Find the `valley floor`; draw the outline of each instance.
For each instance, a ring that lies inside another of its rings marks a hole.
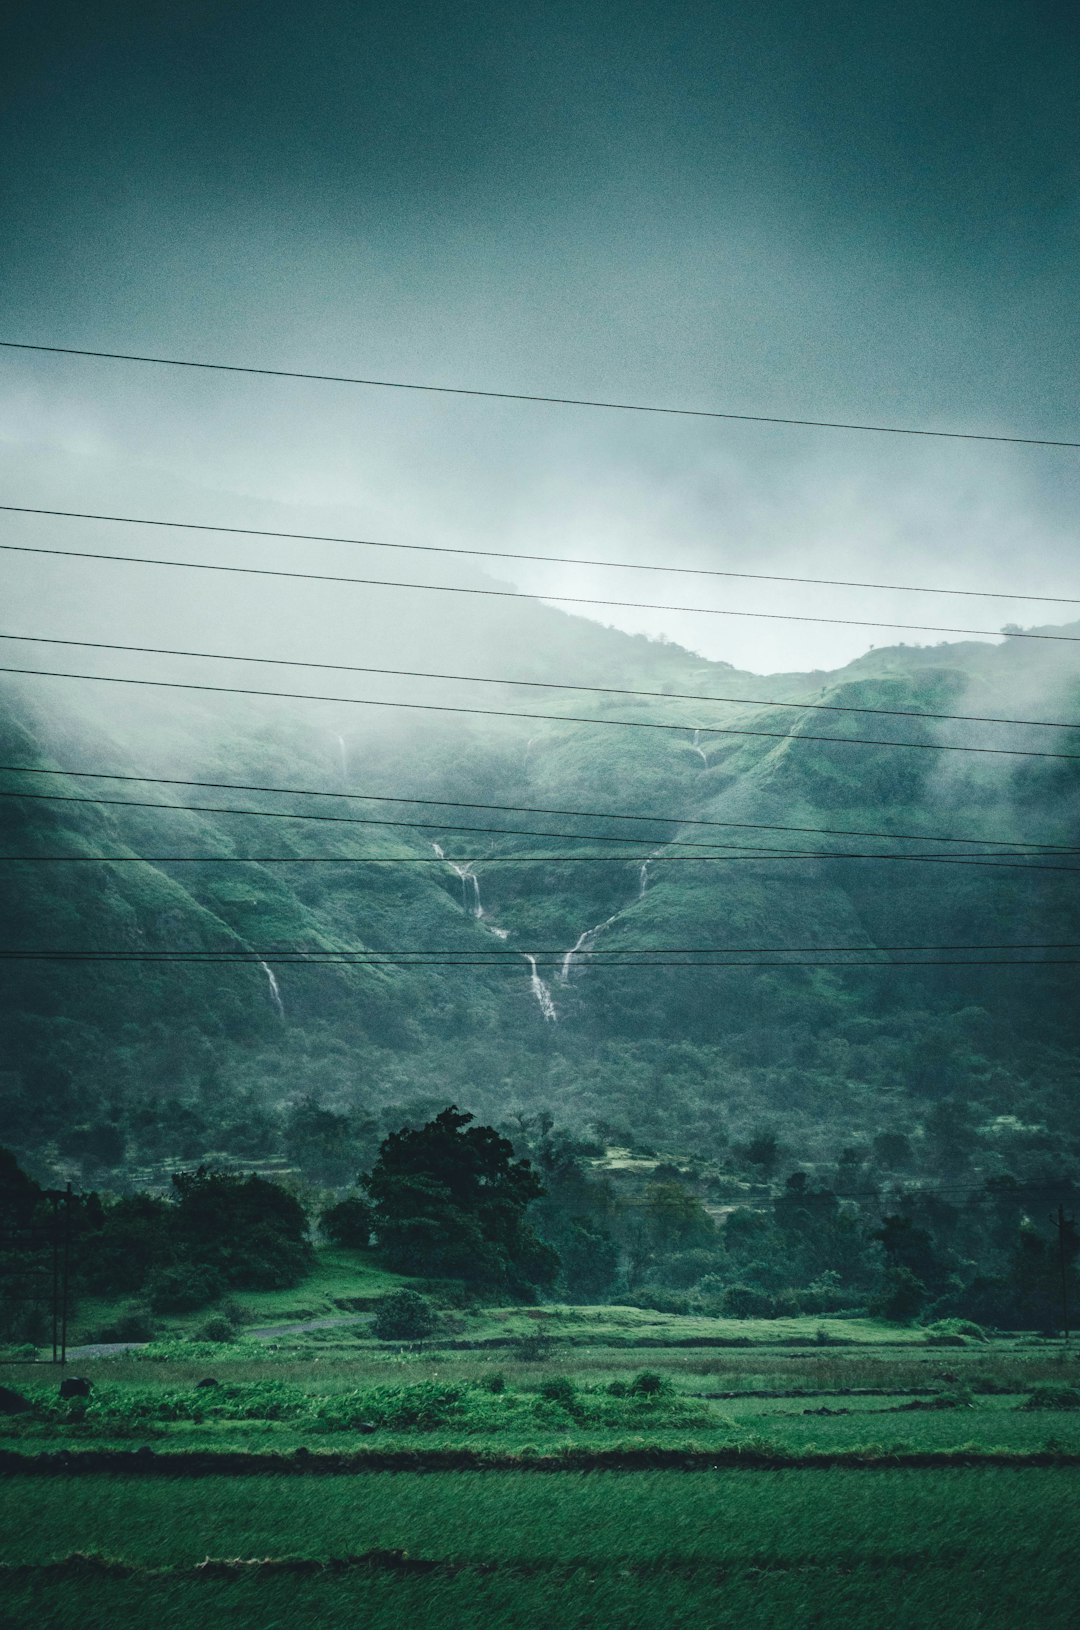
[[[454,1336],[414,1347],[375,1341],[359,1298],[329,1326],[332,1280],[308,1306],[277,1304],[269,1336],[216,1346],[174,1335],[140,1350],[78,1363],[92,1387],[89,1399],[60,1402],[55,1369],[8,1364],[3,1380],[31,1406],[0,1421],[0,1615],[15,1630],[44,1627],[231,1626],[499,1627],[793,1627],[1006,1630],[1075,1624],[1076,1491],[1080,1469],[1080,1362],[1063,1344],[1021,1335],[934,1345],[921,1331],[839,1320],[737,1325],[618,1308],[480,1309]]]

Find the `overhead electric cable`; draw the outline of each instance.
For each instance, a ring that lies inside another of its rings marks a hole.
[[[0,863],[92,863],[99,864],[135,863],[250,864],[449,865],[537,864],[562,863],[596,864],[625,862],[637,865],[642,861],[642,854],[556,855],[488,854],[446,857],[419,855],[172,855],[121,855],[43,854],[0,854]],[[699,855],[663,855],[650,857],[648,864],[770,862],[859,860],[899,862],[1006,869],[1030,873],[1080,871],[1080,867],[1029,863],[1044,860],[1041,854],[1006,857],[941,856],[833,851],[791,851],[766,849],[748,853],[742,852]]]
[[[965,951],[1080,950],[1080,942],[959,942],[952,944],[910,945],[776,945],[672,947],[603,947],[573,952],[574,958],[591,958],[711,955],[851,954],[934,953]],[[465,956],[472,960],[478,955],[475,947],[393,948],[306,947],[295,945],[249,946],[230,947],[138,948],[138,955],[146,957],[209,955],[251,960],[265,958],[333,956],[337,957],[450,958]],[[39,947],[19,950],[1,949],[0,955],[128,956],[133,950],[129,946],[118,951],[96,948],[88,951]],[[523,952],[509,946],[485,948],[481,957],[519,965]],[[535,950],[536,957],[565,959],[566,947]]]
[[[667,967],[746,969],[814,968],[840,970],[851,968],[876,968],[887,970],[899,967],[1029,967],[1043,969],[1048,967],[1080,965],[1080,958],[1020,959],[949,959],[830,961],[793,961],[787,960],[666,963],[649,962],[628,966]],[[0,960],[96,963],[144,962],[148,960],[142,952],[134,952],[103,957],[96,952],[73,955],[66,953],[0,953]],[[274,957],[277,966],[315,962],[367,967],[440,966],[456,967],[475,966],[492,967],[489,963],[472,963],[465,961],[419,964],[392,957],[360,964],[348,959],[327,957],[313,958]],[[183,964],[222,966],[228,959],[189,955],[169,959],[168,966]],[[258,962],[252,959],[240,965],[258,967]],[[518,964],[524,957],[526,953],[518,953]],[[519,965],[511,971],[521,973]]]
[[[132,653],[383,676],[581,693],[786,709],[793,711],[816,711],[1013,726],[1080,730],[1080,722],[1043,720],[845,705],[816,702],[636,689],[626,687],[570,684],[563,682],[468,675],[250,655],[83,640],[0,632],[0,640]]]
[[[266,689],[147,678],[29,669],[0,664],[0,673],[36,677],[52,677],[153,688],[167,688],[206,693],[239,695],[396,709],[593,726],[599,728],[629,728],[686,731],[689,727],[686,722],[612,719],[381,699],[334,696],[318,693],[297,693]],[[1055,751],[930,742],[895,741],[886,739],[824,736],[802,731],[769,731],[755,727],[698,726],[700,735],[758,737],[775,740],[826,743],[836,745],[1063,760],[1080,760],[1080,754]]]
[[[124,799],[112,799],[32,792],[8,788],[0,790],[0,798],[103,808],[122,807],[181,813],[199,813],[396,829],[400,828],[475,835],[566,840],[583,843],[599,842],[656,845],[655,834],[646,838],[629,835],[540,831],[503,827],[484,827],[457,825],[432,819],[423,821],[335,815],[318,812],[269,810]],[[752,850],[756,858],[832,858],[837,851],[779,849],[758,843],[727,844],[718,840],[702,841],[672,838],[665,841],[663,853],[653,853],[648,857],[652,862],[679,858],[666,852],[669,848],[697,848],[745,854]],[[844,858],[935,860],[944,858],[958,862],[1008,858],[1042,859],[1044,851],[996,851],[991,855],[874,854],[857,856],[846,854]],[[450,864],[453,858],[437,854],[433,859]],[[639,860],[640,855],[606,857]],[[1078,853],[1075,849],[1054,852]]]
[[[985,637],[1080,643],[1080,636],[1022,630],[974,628],[931,624],[911,624],[892,621],[843,618],[621,600],[598,597],[457,585],[437,585],[410,581],[377,579],[339,574],[304,572],[274,568],[231,565],[218,562],[201,562],[133,556],[114,553],[3,543],[0,550],[50,556],[301,581],[323,582],[523,600],[536,604],[543,602],[686,613],[919,632],[941,632]]]
[[[831,836],[940,843],[959,843],[1011,848],[1029,848],[1047,852],[1073,853],[1073,847],[1020,839],[996,839],[984,837],[824,828],[774,823],[726,821],[681,815],[663,816],[615,811],[580,810],[541,806],[517,806],[344,791],[334,788],[312,789],[259,784],[242,784],[100,771],[0,764],[0,772],[189,787],[204,789],[268,793],[284,795],[471,810],[505,814],[529,814],[722,829],[775,831]]]
[[[560,564],[791,584],[869,589],[890,592],[924,593],[956,597],[987,598],[1053,604],[1080,605],[1080,597],[983,590],[822,578],[643,562],[614,561],[574,556],[567,557],[456,546],[409,543],[342,536],[172,520],[155,517],[137,517],[0,503],[0,512],[239,536],[267,538],[278,540],[343,544],[350,546],[548,564]]]
[[[1080,449],[1078,441],[982,432],[959,431],[679,407],[621,401],[465,387],[234,364],[24,342],[0,341],[0,347],[14,350],[225,373],[454,396],[701,419],[730,421],[933,438]]]

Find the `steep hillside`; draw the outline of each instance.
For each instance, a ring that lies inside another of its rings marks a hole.
[[[437,712],[205,696],[55,680],[9,680],[3,691],[0,760],[6,766],[179,778],[202,786],[3,773],[2,852],[0,875],[4,952],[242,953],[230,961],[5,961],[1,1100],[7,1136],[38,1164],[97,1178],[169,1158],[294,1156],[298,1107],[308,1100],[372,1126],[455,1099],[498,1119],[529,1108],[663,1149],[717,1153],[757,1125],[771,1125],[808,1159],[895,1129],[946,1170],[962,1123],[989,1170],[999,1158],[1036,1161],[1080,1139],[1073,1083],[1080,1048],[1070,950],[1031,950],[1041,967],[902,966],[914,953],[878,948],[1080,942],[1076,855],[1010,860],[1009,844],[1076,845],[1079,780],[1069,759],[942,751],[958,744],[1078,754],[1080,732],[912,718],[927,712],[1057,720],[1080,717],[1079,667],[1066,641],[875,650],[840,672],[756,677],[528,603],[519,609],[519,660],[501,670],[543,688],[442,686]],[[847,969],[709,966],[722,961],[785,962],[809,962],[846,946]],[[661,692],[645,697],[547,688],[569,682]],[[375,965],[313,959],[340,950],[375,953]],[[110,857],[85,863],[44,859],[59,854]],[[453,708],[535,715],[517,721]],[[453,671],[492,668],[474,654]]]

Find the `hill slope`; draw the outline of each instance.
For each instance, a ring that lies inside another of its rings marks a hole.
[[[756,1124],[774,1124],[804,1157],[824,1159],[883,1130],[901,1130],[942,1170],[962,1143],[986,1163],[1043,1159],[1080,1138],[1072,1085],[1079,1049],[1072,968],[1045,959],[1040,969],[648,967],[649,952],[716,950],[668,962],[730,961],[732,948],[851,947],[854,961],[873,960],[875,947],[1080,942],[1080,873],[954,863],[965,851],[989,861],[1001,842],[1076,843],[1079,781],[1069,760],[940,751],[957,743],[1078,753],[1080,732],[914,719],[911,711],[1060,719],[1080,716],[1080,674],[1069,643],[962,644],[876,650],[837,673],[756,677],[528,603],[514,610],[517,641],[503,635],[503,672],[548,686],[569,681],[656,691],[651,697],[444,683],[439,705],[551,716],[514,718],[155,692],[58,680],[8,680],[0,701],[2,764],[184,778],[218,788],[3,774],[2,788],[51,798],[3,797],[3,855],[110,855],[108,863],[6,862],[0,871],[5,950],[245,952],[233,963],[7,961],[3,986],[2,1110],[9,1138],[38,1164],[91,1176],[169,1158],[297,1156],[297,1105],[310,1100],[372,1127],[454,1099],[497,1119],[531,1107],[659,1147],[717,1153]],[[377,967],[296,959],[340,947],[385,954]],[[51,801],[94,798],[203,806],[196,811]],[[939,860],[819,858],[822,848],[843,855],[927,853]],[[328,789],[316,799],[228,787]],[[401,966],[406,951],[440,952],[435,966]],[[864,738],[924,743],[918,750],[854,744]],[[403,682],[382,701],[433,697]],[[872,713],[812,711],[785,703],[876,710]],[[437,859],[436,844],[476,881]],[[461,672],[494,666],[462,657]]]

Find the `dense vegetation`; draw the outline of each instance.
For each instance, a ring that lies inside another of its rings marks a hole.
[[[869,734],[928,742],[1075,749],[1078,734],[678,701],[543,699],[544,712],[593,711],[596,725],[452,719],[392,729],[364,712],[258,713],[256,703],[209,713],[131,711],[107,725],[83,690],[41,694],[7,685],[0,729],[3,763],[192,777],[200,781],[343,789],[335,733],[344,741],[348,791],[651,817],[623,822],[164,787],[4,775],[4,790],[204,806],[199,812],[2,798],[5,854],[201,855],[193,863],[3,864],[0,876],[6,949],[157,953],[147,962],[6,963],[0,1107],[9,1138],[38,1171],[119,1187],[177,1164],[279,1161],[322,1183],[344,1184],[386,1133],[456,1099],[512,1132],[514,1112],[548,1111],[579,1135],[737,1167],[737,1150],[761,1130],[778,1132],[789,1167],[851,1162],[950,1184],[995,1173],[1038,1178],[1080,1148],[1073,1082],[1079,1048],[1069,949],[1029,951],[1035,969],[910,966],[773,967],[647,966],[659,947],[795,947],[852,946],[860,964],[879,946],[1061,944],[1077,940],[1077,888],[1067,869],[1034,877],[1024,864],[954,865],[966,846],[680,826],[688,819],[972,839],[983,861],[994,858],[981,839],[1075,843],[1078,783],[1070,762],[849,746],[842,738]],[[611,632],[599,652],[582,637],[581,677],[725,696],[765,694],[858,706],[1069,718],[1080,690],[1067,656],[975,645],[873,652],[835,675],[753,677]],[[836,859],[694,859],[673,840],[941,857],[932,863]],[[432,823],[425,830],[303,821],[299,813]],[[432,855],[431,843],[477,860],[478,891]],[[374,967],[309,960],[341,945],[382,956]],[[486,829],[619,836],[617,844],[485,833]],[[229,965],[164,961],[174,951],[242,953]],[[558,1017],[546,1018],[524,954],[535,955]],[[267,865],[232,857],[314,855],[328,864]],[[701,724],[781,732],[774,736],[693,735]],[[676,722],[671,730],[609,728],[608,717]],[[428,967],[386,960],[408,949],[443,953]],[[213,812],[213,807],[288,811],[287,821]],[[562,959],[585,931],[606,923],[565,970]],[[361,864],[398,854],[422,864]]]
[[[102,1202],[109,1229],[152,1232],[175,1173],[246,1171],[281,1180],[339,1243],[364,1243],[381,1205],[386,1261],[414,1260],[424,1228],[445,1250],[422,1270],[472,1281],[478,1291],[553,1285],[572,1297],[688,1298],[696,1306],[771,1313],[875,1307],[897,1317],[952,1315],[1027,1326],[1052,1323],[1055,1238],[1046,1213],[1072,1198],[1080,1148],[1074,1081],[1080,1047],[1069,957],[1080,927],[1070,856],[1011,864],[989,841],[1075,843],[1078,783],[1070,761],[851,746],[853,736],[1045,749],[1051,733],[723,702],[541,695],[550,724],[453,718],[393,728],[360,711],[185,703],[164,717],[158,700],[103,717],[87,686],[44,692],[7,685],[0,734],[4,764],[150,774],[256,787],[329,787],[327,798],[3,774],[4,854],[115,855],[114,864],[0,864],[5,949],[134,954],[136,961],[7,961],[1,997],[0,1114],[18,1158],[40,1180],[121,1197]],[[504,672],[708,696],[1068,719],[1080,695],[1068,644],[963,645],[874,651],[839,673],[758,678],[536,607],[521,608],[523,640]],[[453,1099],[477,1113],[534,1165],[527,1230],[514,1244],[496,1212],[446,1232],[445,1194],[391,1216],[378,1193],[353,1187],[394,1133],[409,1137]],[[136,1299],[226,1291],[242,1271],[172,1228],[149,1293],[136,1255],[129,1266]],[[917,966],[880,946],[1033,944],[1031,967]],[[853,947],[849,967],[720,967],[730,947]],[[933,863],[788,857],[698,859],[678,842],[935,856]],[[860,831],[971,839],[979,864],[955,864],[971,845],[855,838]],[[303,1222],[275,1272],[303,1274]],[[340,947],[371,953],[372,965],[316,959]],[[429,800],[425,805],[350,801],[343,792]],[[258,856],[325,856],[326,864],[265,864]],[[1054,751],[1075,750],[1079,733],[1056,730]],[[427,966],[401,963],[408,950],[439,953]],[[655,956],[664,947],[719,949],[685,956]],[[594,715],[594,724],[557,722],[560,711]],[[614,729],[611,717],[672,729]],[[780,735],[698,734],[706,726]],[[169,960],[178,951],[231,961]],[[490,814],[439,804],[500,805]],[[424,821],[388,829],[356,821]]]

